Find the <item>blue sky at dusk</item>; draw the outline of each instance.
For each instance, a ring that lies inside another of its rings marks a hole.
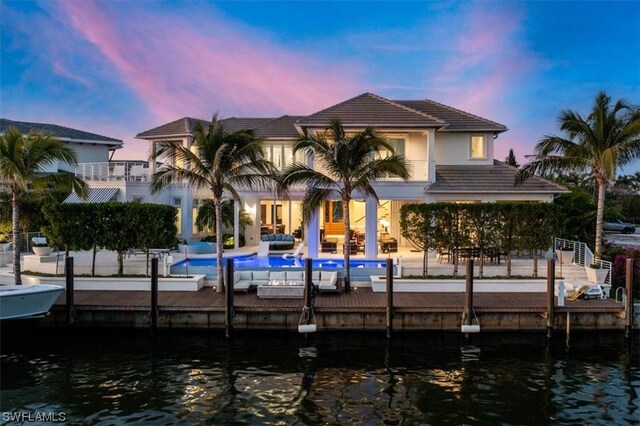
[[[618,2],[249,2],[72,1],[54,2],[2,1],[1,7],[1,116],[8,119],[54,123],[123,139],[126,143],[116,159],[145,159],[147,143],[134,139],[134,134],[182,117],[210,118],[215,111],[222,116],[276,116],[284,114],[308,114],[367,91],[392,99],[432,99],[505,124],[510,130],[496,140],[496,158],[503,159],[512,147],[521,161],[543,135],[558,132],[556,118],[561,110],[570,108],[586,115],[598,90],[604,89],[615,99],[623,97],[634,104],[640,104],[640,1]],[[625,171],[640,170],[637,162]]]

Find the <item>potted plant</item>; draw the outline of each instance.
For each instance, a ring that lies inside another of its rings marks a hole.
[[[575,254],[575,250],[572,248],[565,246],[563,246],[557,249],[556,250],[556,255],[558,260],[563,264],[571,264],[573,260]]]
[[[599,263],[594,263],[585,268],[587,276],[587,278],[590,282],[598,284],[604,283],[605,280],[609,271],[607,269],[603,269]]]
[[[32,251],[38,256],[46,256],[50,254],[51,253],[51,249],[46,242],[34,241],[32,244]]]

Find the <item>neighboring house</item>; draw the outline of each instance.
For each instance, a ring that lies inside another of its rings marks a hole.
[[[293,154],[292,146],[301,133],[325,129],[330,119],[339,118],[348,131],[359,131],[371,125],[388,139],[396,152],[406,156],[412,176],[407,183],[397,179],[382,179],[374,185],[380,200],[379,204],[372,199],[355,198],[350,207],[352,228],[365,233],[365,257],[376,257],[378,250],[378,236],[380,232],[387,232],[404,244],[399,228],[399,213],[401,204],[419,202],[504,202],[508,201],[529,202],[549,202],[567,189],[536,176],[518,187],[513,184],[516,169],[494,159],[494,140],[507,129],[504,125],[430,100],[407,100],[393,101],[370,93],[366,93],[307,116],[284,116],[276,118],[229,118],[221,120],[228,130],[252,129],[265,140],[266,155],[280,170],[294,162],[308,161],[313,166],[313,159],[305,159],[302,153]],[[257,245],[261,232],[283,231],[289,234],[302,226],[300,205],[305,191],[302,187],[291,191],[291,200],[279,200],[272,194],[246,190],[240,191],[242,206],[254,219],[254,226],[248,227],[245,232],[247,244]],[[326,235],[343,236],[341,202],[336,200],[325,203],[314,220],[305,228],[303,233],[310,257],[317,256],[320,245],[320,229]],[[194,213],[199,201],[211,197],[207,190],[196,191],[176,184],[169,190],[169,202],[181,210],[181,238],[191,238],[195,232],[193,225]],[[200,120],[186,117],[140,133],[135,137],[149,141],[151,151],[158,140],[172,140],[190,147],[195,124]]]
[[[100,175],[100,170],[107,170],[115,168],[117,163],[109,162],[116,150],[122,148],[123,144],[122,140],[109,137],[85,131],[53,124],[17,121],[0,118],[0,134],[4,134],[5,130],[11,127],[15,127],[25,136],[32,130],[38,132],[51,134],[57,139],[63,142],[76,153],[79,167],[72,166],[65,162],[55,162],[42,169],[42,173],[55,173],[62,171],[76,173],[80,170],[86,170],[92,176],[84,176],[92,185],[88,198],[82,202],[104,202],[118,199],[124,202],[127,198],[125,193],[120,194],[118,188],[100,189],[98,183]],[[73,193],[65,202],[77,202],[77,197]]]
[[[22,134],[26,135],[32,130],[39,132],[52,134],[57,139],[64,142],[69,147],[75,151],[79,163],[105,162],[109,160],[115,151],[123,146],[124,141],[80,130],[52,124],[16,121],[0,118],[0,134],[4,134],[5,130],[11,127],[17,128]],[[43,172],[52,172],[65,171],[74,172],[74,167],[64,162],[58,162],[48,166]]]

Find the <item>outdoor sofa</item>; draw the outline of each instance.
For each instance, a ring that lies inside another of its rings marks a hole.
[[[304,284],[305,276],[304,271],[290,271],[249,270],[245,271],[234,271],[234,291],[248,292],[251,288],[256,288],[261,285],[269,285],[270,282],[278,281],[293,282]],[[324,271],[312,271],[312,283],[322,292],[335,292],[340,291],[339,272],[326,270]]]
[[[293,249],[295,243],[295,239],[293,235],[287,234],[263,234],[261,237],[261,241],[269,241],[269,250],[288,250]]]

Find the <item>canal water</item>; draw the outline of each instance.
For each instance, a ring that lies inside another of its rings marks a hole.
[[[384,333],[318,333],[306,339],[301,335],[265,332],[237,334],[231,343],[223,338],[221,332],[161,332],[154,341],[147,332],[101,329],[64,331],[2,328],[0,423],[19,424],[18,415],[44,420],[61,419],[73,424],[372,424],[600,424],[640,424],[640,356],[637,339],[628,344],[621,334],[573,334],[568,348],[561,334],[549,346],[541,334],[476,334],[468,341],[458,334],[426,333],[399,335],[388,345]]]

